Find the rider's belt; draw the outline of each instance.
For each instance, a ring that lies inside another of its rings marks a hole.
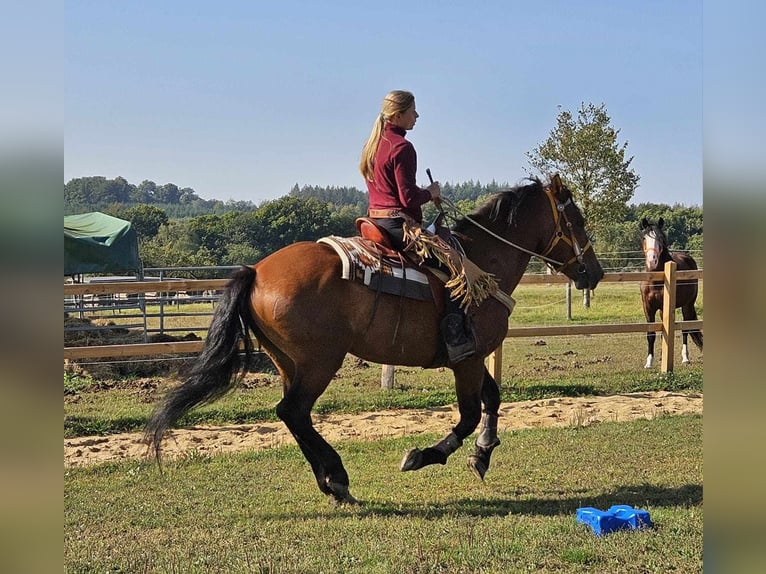
[[[400,209],[390,208],[392,209],[368,209],[368,217],[375,218],[390,218],[409,217]]]

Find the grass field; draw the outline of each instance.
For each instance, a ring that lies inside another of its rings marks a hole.
[[[430,467],[414,473],[399,473],[397,464],[403,450],[437,436],[366,442],[342,442],[337,447],[352,478],[352,493],[366,503],[360,507],[333,507],[319,494],[306,462],[295,445],[254,453],[209,457],[193,456],[168,464],[163,476],[151,464],[131,462],[65,471],[65,561],[68,572],[378,572],[382,573],[469,572],[701,572],[703,520],[702,491],[702,419],[698,417],[661,417],[628,423],[608,423],[582,428],[529,430],[503,434],[485,482],[478,481],[465,466],[465,448],[454,455],[446,466]],[[574,520],[578,506],[607,507],[626,503],[649,510],[655,529],[619,532],[600,538]]]
[[[351,493],[366,503],[359,507],[332,507],[319,492],[309,468],[297,446],[209,457],[194,453],[166,464],[164,474],[148,462],[108,463],[64,470],[64,551],[66,572],[289,572],[408,573],[609,572],[702,572],[703,495],[702,417],[695,416],[658,416],[650,420],[502,433],[485,481],[480,483],[465,466],[466,447],[454,454],[447,464],[402,474],[397,467],[403,451],[442,438],[423,435],[370,442],[344,441],[335,444],[351,477]],[[644,390],[703,391],[703,360],[697,349],[691,347],[692,365],[681,366],[679,333],[677,371],[667,375],[644,369],[645,337],[639,334],[506,339],[501,382],[502,401],[561,396],[602,395]],[[64,437],[141,429],[161,391],[174,381],[161,378],[100,379],[72,374],[64,376]],[[318,412],[348,413],[390,408],[424,408],[456,402],[450,371],[397,368],[395,390],[380,389],[380,367],[349,356],[316,408]],[[272,421],[282,388],[274,372],[250,373],[245,384],[215,403],[190,412],[180,424]],[[573,304],[573,323],[642,321],[636,285],[608,284],[598,288],[589,310]],[[655,529],[621,532],[600,538],[575,521],[575,510],[583,505],[606,509],[613,504],[629,504],[649,510]],[[511,325],[566,324],[563,287],[522,286],[513,294],[518,302]]]

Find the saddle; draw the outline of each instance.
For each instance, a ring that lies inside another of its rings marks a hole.
[[[318,242],[330,245],[336,252],[342,261],[342,278],[358,282],[378,292],[392,294],[421,301],[433,300],[441,311],[444,307],[444,279],[437,276],[433,270],[414,261],[405,253],[395,250],[389,241],[387,233],[378,227],[372,219],[363,216],[355,221],[359,237],[345,237],[331,236],[320,238]]]
[[[502,303],[511,313],[516,302],[510,296],[498,289],[494,276],[486,273],[468,259],[463,257],[450,246],[452,241],[450,230],[441,225],[441,215],[424,233],[420,227],[405,229],[405,237],[409,234],[415,250],[403,252],[393,249],[386,232],[377,226],[372,219],[365,217],[358,218],[355,223],[360,236],[347,238],[334,236],[323,237],[317,241],[330,245],[342,260],[342,278],[357,281],[377,291],[420,300],[433,300],[441,314],[445,307],[445,286],[451,288],[453,297],[458,296],[463,307],[478,305],[488,297],[493,297]],[[421,264],[430,254],[446,265],[451,274]]]

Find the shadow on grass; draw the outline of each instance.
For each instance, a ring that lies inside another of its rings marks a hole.
[[[579,507],[593,507],[605,510],[615,504],[625,504],[640,508],[653,507],[694,506],[701,504],[703,499],[703,489],[701,484],[688,484],[678,487],[662,487],[648,484],[620,486],[611,492],[589,497],[533,498],[521,500],[509,499],[465,499],[443,502],[437,507],[426,507],[421,503],[406,504],[365,501],[358,507],[336,507],[332,512],[336,517],[351,516],[357,517],[372,516],[398,516],[428,518],[434,518],[464,516],[485,517],[516,515],[532,515],[543,516],[574,515]],[[262,518],[293,520],[299,517],[293,511],[288,514],[270,514]],[[324,513],[308,513],[300,517],[308,519],[327,515]]]
[[[97,417],[69,415],[65,416],[64,425],[64,434],[65,438],[72,438],[84,436],[104,435],[121,433],[126,432],[132,432],[143,429],[147,418],[138,416],[134,417],[129,416],[110,419],[105,419]]]
[[[67,415],[64,421],[64,437],[69,438],[98,435],[105,435],[132,432],[142,432],[148,420],[147,416],[130,416],[111,418],[103,418],[95,416]],[[195,410],[184,415],[179,421],[177,427],[182,428],[198,425],[255,424],[263,422],[274,422],[278,421],[274,407],[251,409],[236,412],[213,409],[203,410]]]

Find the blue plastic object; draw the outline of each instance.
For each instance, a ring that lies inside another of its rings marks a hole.
[[[640,509],[636,509],[628,505],[614,505],[606,511],[602,511],[598,509],[590,507],[584,507],[577,509],[576,514],[577,522],[589,525],[597,536],[601,536],[608,533],[620,530],[631,529],[652,528],[653,524],[648,511]]]

